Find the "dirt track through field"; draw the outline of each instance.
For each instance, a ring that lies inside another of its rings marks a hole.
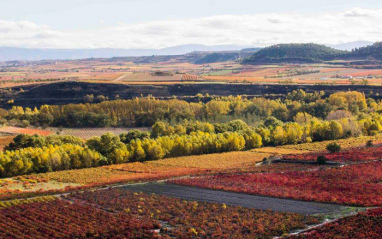
[[[122,74],[124,75],[120,76],[117,78],[111,81],[115,82],[123,80],[128,74]]]
[[[145,183],[147,184],[133,185],[129,185],[125,186],[126,189],[139,192],[150,193],[189,200],[209,202],[220,203],[224,203],[228,205],[240,206],[264,210],[270,210],[282,212],[291,212],[305,214],[327,213],[338,212],[345,207],[337,205],[291,200],[243,194],[237,193],[212,190],[177,185],[164,183]]]

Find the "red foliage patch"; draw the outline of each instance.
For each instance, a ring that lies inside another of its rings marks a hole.
[[[284,156],[285,159],[294,160],[311,161],[315,161],[319,155],[324,155],[329,161],[342,162],[355,161],[353,162],[368,161],[377,160],[382,159],[382,148],[380,145],[379,147],[363,148],[355,148],[349,149],[345,151],[334,153],[312,153],[304,154],[288,155]]]
[[[139,220],[126,214],[118,213],[112,214],[90,206],[82,205],[77,203],[73,204],[68,203],[61,200],[57,200],[47,203],[31,203],[7,208],[0,211],[0,238],[20,238],[24,239],[61,238],[150,238],[154,236],[150,230],[156,228],[150,218],[146,217]]]
[[[162,236],[166,238],[269,238],[287,233],[294,229],[304,228],[306,224],[315,224],[320,221],[315,217],[292,213],[286,213],[266,211],[234,206],[227,206],[223,204],[199,202],[195,202],[162,196],[131,192],[125,189],[112,189],[100,191],[79,193],[74,194],[70,197],[93,205],[97,205],[110,211],[117,213],[123,211],[130,215],[141,217],[149,214],[151,218],[162,222],[169,229],[163,228],[163,232]]]
[[[176,180],[172,181],[173,183],[190,186],[245,193],[310,201],[328,202],[333,203],[351,205],[376,206],[382,205],[382,162],[374,162],[372,163],[347,166],[339,168],[329,168],[320,170],[308,171],[293,171],[281,173],[256,174],[245,174],[219,175],[206,177]]]
[[[27,128],[23,128],[17,127],[10,126],[6,127],[0,128],[0,132],[4,133],[13,134],[24,134],[33,135],[37,134],[39,135],[46,136],[51,134],[54,132],[50,131],[37,129]]]
[[[380,208],[378,209],[370,210],[365,213],[361,213],[357,215],[344,218],[334,222],[322,226],[311,230],[305,233],[290,237],[294,239],[304,239],[302,238],[310,239],[343,238],[362,239],[366,238],[377,239],[381,238],[382,232],[382,209]]]

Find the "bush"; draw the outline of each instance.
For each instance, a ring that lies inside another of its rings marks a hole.
[[[338,143],[334,142],[335,143],[331,143],[327,145],[326,149],[331,153],[339,152],[341,149],[341,147]]]
[[[21,123],[21,127],[25,128],[30,126],[30,122],[27,120],[22,120]]]
[[[327,158],[325,156],[321,155],[319,156],[318,156],[316,161],[318,165],[325,165],[327,161]]]
[[[366,143],[366,147],[372,147],[373,145],[373,141],[372,140],[368,140]]]

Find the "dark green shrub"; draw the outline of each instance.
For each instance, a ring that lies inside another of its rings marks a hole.
[[[317,157],[317,161],[316,161],[318,165],[325,165],[327,161],[327,158],[325,156],[321,155]]]
[[[372,147],[373,145],[373,141],[372,140],[368,140],[366,143],[366,147]]]
[[[341,149],[341,147],[338,143],[334,142],[329,144],[328,144],[326,148],[330,153],[332,153],[339,152]]]

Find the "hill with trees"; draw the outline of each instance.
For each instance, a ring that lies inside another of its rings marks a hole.
[[[194,63],[197,64],[205,64],[218,62],[233,61],[240,60],[240,59],[249,57],[254,53],[260,50],[262,48],[246,48],[239,51],[233,51],[217,52],[213,52],[208,54],[201,58],[196,60]]]
[[[238,52],[234,52],[220,53],[216,52],[214,53],[208,54],[204,57],[195,61],[194,63],[197,64],[205,64],[219,62],[229,61],[233,61],[237,60],[240,56],[240,53]]]
[[[244,64],[252,64],[287,63],[310,63],[319,62],[327,60],[332,60],[344,56],[349,52],[334,49],[326,46],[317,44],[310,43],[308,44],[280,44],[264,48],[243,61]]]
[[[351,57],[364,59],[367,60],[382,60],[382,42],[377,42],[372,45],[364,47],[354,49],[350,54]]]

